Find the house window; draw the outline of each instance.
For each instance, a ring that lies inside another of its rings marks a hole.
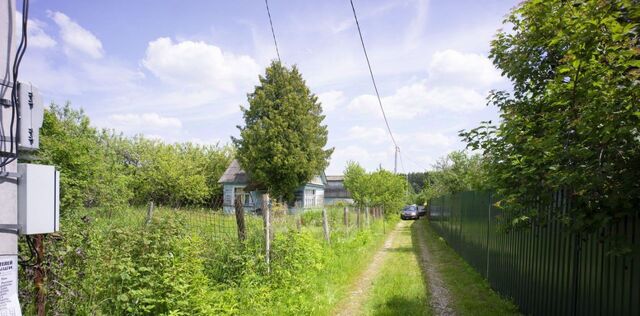
[[[251,197],[249,192],[245,192],[244,189],[245,188],[238,187],[239,188],[235,188],[234,203],[239,198],[240,198],[244,206],[251,205],[252,203]]]
[[[305,207],[309,207],[316,206],[315,199],[315,190],[309,189],[305,189],[304,198],[304,205]]]

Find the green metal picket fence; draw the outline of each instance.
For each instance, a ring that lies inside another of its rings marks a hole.
[[[502,295],[513,300],[526,315],[640,315],[640,257],[632,255],[618,255],[611,252],[614,248],[612,239],[606,236],[617,236],[618,240],[629,242],[637,249],[640,245],[640,212],[634,217],[626,218],[597,233],[586,235],[570,234],[564,231],[558,221],[551,220],[545,225],[532,225],[527,229],[507,233],[498,228],[498,218],[505,215],[494,205],[495,199],[490,192],[465,192],[433,199],[429,203],[431,218],[430,224],[471,266],[486,278],[494,289]],[[551,218],[551,213],[566,210],[569,206],[561,191],[554,195],[553,204],[541,209]]]

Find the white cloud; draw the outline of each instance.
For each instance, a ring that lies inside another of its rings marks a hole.
[[[218,145],[222,143],[221,140],[222,139],[216,138],[204,139],[196,137],[188,140],[190,142],[194,144],[203,146],[214,145]]]
[[[163,81],[180,87],[205,88],[227,92],[233,92],[245,89],[256,81],[261,69],[254,59],[246,55],[236,55],[222,51],[219,47],[200,41],[183,41],[175,43],[169,38],[163,37],[150,42],[147,48],[145,57],[142,61],[142,65]]]
[[[43,21],[28,19],[27,23],[28,39],[28,48],[49,48],[54,47],[57,43],[54,39],[45,32],[44,29],[46,25]],[[16,12],[16,18],[15,23],[17,32],[16,33],[19,38],[22,33],[22,15],[20,12]]]
[[[347,135],[348,135],[347,139],[351,140],[355,140],[364,141],[373,144],[378,144],[390,141],[388,134],[384,129],[377,127],[373,127],[353,126],[348,130]]]
[[[407,34],[405,38],[405,44],[407,47],[414,48],[419,46],[422,39],[426,30],[427,20],[428,14],[429,0],[417,0],[415,4],[415,15],[409,24],[407,28]]]
[[[427,132],[420,131],[416,132],[402,134],[398,134],[398,141],[406,145],[415,150],[420,150],[421,148],[434,147],[450,147],[457,141],[451,137],[447,136],[443,133],[437,132]]]
[[[102,44],[100,40],[96,36],[73,21],[65,14],[55,11],[57,12],[48,12],[50,17],[59,27],[64,47],[65,53],[70,55],[74,52],[79,52],[87,55],[95,59],[102,58],[104,54]]]
[[[482,109],[486,103],[485,98],[482,94],[473,89],[453,86],[430,87],[428,81],[423,81],[398,88],[394,94],[382,98],[382,102],[388,117],[400,119],[411,119],[434,111],[467,112]],[[356,96],[349,104],[347,108],[352,111],[365,114],[381,116],[377,98],[373,95],[367,95]]]
[[[428,67],[427,79],[401,86],[393,94],[382,97],[382,102],[388,117],[407,120],[437,111],[442,111],[456,113],[471,113],[483,109],[486,104],[486,96],[490,87],[502,83],[503,79],[498,71],[494,67],[489,59],[477,54],[463,53],[449,49],[435,52]],[[355,98],[348,104],[348,109],[357,113],[381,115],[377,99],[374,95],[366,94]]]
[[[471,85],[476,86],[489,86],[501,82],[502,78],[500,73],[493,65],[491,61],[487,58],[478,54],[468,53],[464,53],[450,49],[439,51],[434,54],[428,67],[428,71],[431,82],[435,82]]]
[[[321,102],[322,106],[324,112],[330,112],[334,110],[339,106],[344,104],[346,100],[345,94],[341,91],[335,90],[324,92],[317,95],[320,102]]]
[[[133,129],[149,130],[153,129],[178,128],[182,128],[182,123],[179,119],[171,117],[163,117],[156,113],[149,113],[137,114],[130,113],[126,114],[115,114],[109,116],[109,122],[117,127],[128,130]]]
[[[327,171],[330,174],[338,174],[342,173],[347,161],[356,161],[367,168],[370,171],[376,168],[381,164],[385,167],[389,167],[389,162],[392,162],[393,154],[394,153],[392,148],[388,148],[388,150],[369,150],[364,147],[356,145],[349,145],[347,146],[342,146],[336,147],[331,159],[331,164]]]

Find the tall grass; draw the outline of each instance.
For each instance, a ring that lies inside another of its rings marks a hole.
[[[305,314],[327,315],[344,294],[350,284],[384,238],[381,221],[373,221],[370,226],[357,229],[354,217],[350,226],[342,225],[342,209],[329,210],[332,231],[330,244],[324,241],[319,209],[297,216],[284,215],[275,217],[270,272],[264,263],[264,235],[261,217],[246,215],[247,239],[242,243],[238,242],[235,217],[202,209],[176,209],[159,207],[155,209],[151,223],[146,225],[146,207],[136,207],[108,213],[101,209],[84,209],[66,213],[62,220],[60,234],[47,237],[45,267],[48,274],[45,284],[48,314],[129,314],[136,315],[251,314],[282,315]],[[25,314],[33,313],[33,268],[21,269],[21,300]],[[23,240],[20,251],[25,258],[29,256],[27,247]]]

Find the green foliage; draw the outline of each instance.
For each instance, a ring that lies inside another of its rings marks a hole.
[[[68,103],[63,107],[52,104],[45,112],[43,126],[41,130],[41,142],[40,149],[37,154],[41,163],[55,165],[61,172],[61,205],[62,209],[97,206],[120,207],[125,206],[131,195],[128,185],[130,179],[124,174],[123,166],[117,163],[117,158],[113,149],[107,146],[111,135],[105,132],[99,133],[95,128],[91,127],[88,117],[81,111],[75,111]]]
[[[445,157],[439,159],[434,166],[434,170],[429,172],[426,183],[422,191],[419,195],[420,199],[423,203],[428,201],[432,198],[464,191],[487,189],[488,184],[486,183],[488,174],[483,158],[479,155],[471,155],[463,151],[453,151]]]
[[[237,148],[239,162],[250,175],[252,180],[265,188],[277,198],[292,199],[294,190],[320,173],[326,168],[333,149],[324,150],[328,133],[326,125],[321,125],[324,118],[321,106],[315,95],[310,92],[297,68],[288,69],[275,60],[267,69],[264,77],[260,76],[260,85],[256,87],[254,92],[248,95],[249,109],[242,107],[245,123],[245,127],[240,127],[240,139],[232,139]]]
[[[47,257],[45,261],[49,276],[45,285],[47,289],[48,311],[52,314],[68,315],[81,314],[175,315],[212,314],[221,307],[212,303],[220,302],[216,292],[211,290],[204,268],[202,254],[204,247],[203,241],[195,236],[185,234],[184,226],[176,215],[163,218],[143,227],[140,222],[115,225],[104,219],[92,219],[88,214],[68,213],[64,220],[65,230],[59,237],[47,240]],[[32,301],[21,299],[27,303]]]
[[[367,180],[367,175],[366,170],[362,167],[356,162],[352,161],[348,161],[344,173],[344,184],[346,189],[350,192],[353,199],[356,203],[363,204],[367,202],[368,195]]]
[[[591,231],[634,212],[640,204],[640,131],[640,86],[640,53],[639,47],[640,19],[640,4],[634,0],[604,1],[595,0],[545,1],[523,1],[504,21],[513,28],[498,33],[492,43],[491,55],[495,65],[513,82],[513,92],[495,91],[490,95],[489,102],[501,110],[501,124],[496,128],[488,122],[478,128],[462,133],[471,148],[483,149],[491,169],[490,180],[504,200],[502,204],[516,216],[524,215],[539,221],[534,204],[548,202],[553,191],[568,190],[572,208],[563,220],[576,231]]]
[[[407,178],[411,188],[414,192],[421,192],[429,176],[427,172],[410,172],[407,174]]]
[[[132,187],[135,193],[133,200],[134,204],[143,204],[150,201],[166,205],[178,206],[185,205],[211,205],[214,201],[219,200],[223,190],[217,181],[230,161],[233,153],[230,148],[214,146],[201,146],[188,143],[167,144],[157,141],[137,137],[128,142],[126,147],[121,148],[121,156],[133,178]]]
[[[41,148],[36,155],[41,163],[55,165],[61,172],[61,205],[63,210],[98,206],[111,212],[115,209],[121,209],[129,204],[145,204],[149,201],[173,206],[188,205],[214,205],[221,200],[222,188],[217,182],[234,155],[232,147],[208,146],[201,146],[188,143],[167,144],[140,136],[128,138],[108,130],[98,131],[90,125],[89,118],[80,110],[75,110],[68,104],[62,107],[52,104],[45,112],[45,117],[41,134]]]
[[[344,172],[345,178],[344,182],[347,189],[351,193],[354,200],[357,204],[365,206],[379,206],[384,208],[386,214],[393,214],[400,209],[403,205],[407,203],[407,193],[408,185],[404,177],[382,169],[369,173],[357,163],[349,161]]]
[[[44,268],[47,274],[45,281],[47,313],[54,315],[199,315],[244,314],[273,315],[328,314],[336,302],[336,298],[347,294],[347,286],[366,264],[384,238],[380,221],[374,221],[368,229],[347,233],[337,229],[341,217],[340,209],[331,210],[333,232],[330,246],[323,240],[321,226],[309,223],[304,225],[299,233],[293,220],[285,230],[277,229],[272,243],[271,272],[266,272],[261,225],[257,234],[249,233],[245,242],[238,243],[234,234],[228,238],[201,233],[221,224],[214,221],[197,222],[197,229],[186,214],[193,211],[176,212],[172,209],[160,207],[154,213],[154,220],[146,226],[144,208],[124,209],[108,215],[99,209],[69,210],[62,219],[63,232],[46,237]],[[34,314],[33,266],[20,269],[20,298],[25,314]],[[28,258],[28,248],[23,241],[20,247],[21,257]]]

